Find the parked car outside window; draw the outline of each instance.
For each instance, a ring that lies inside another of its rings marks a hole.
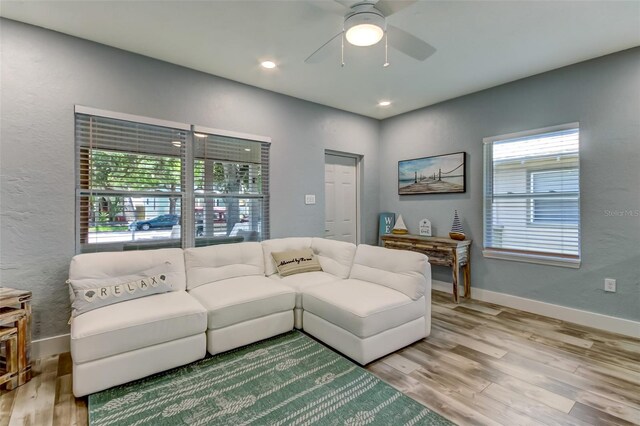
[[[167,215],[162,215],[146,220],[138,220],[134,221],[129,224],[129,230],[133,231],[138,230],[147,231],[151,229],[167,229],[179,224],[180,222],[180,216],[172,214],[165,214]]]

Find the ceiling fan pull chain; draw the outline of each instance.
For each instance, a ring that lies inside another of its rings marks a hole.
[[[388,33],[385,29],[385,61],[383,65],[383,67],[387,67],[389,66],[388,55]]]
[[[344,33],[345,35],[344,31],[343,34],[341,38],[341,67],[344,67],[345,64],[344,59],[344,40],[345,38]]]

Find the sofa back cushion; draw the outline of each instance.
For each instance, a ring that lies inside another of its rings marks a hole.
[[[311,246],[320,263],[323,271],[344,279],[348,278],[353,262],[356,251],[356,245],[351,243],[320,238],[313,238]]]
[[[69,288],[73,311],[71,315],[76,316],[85,312],[115,303],[165,292],[185,290],[186,283],[183,253],[181,249],[163,249],[157,250],[130,252],[107,252],[80,254],[73,257],[70,264],[69,273]]]
[[[264,263],[265,275],[270,276],[278,272],[271,252],[279,252],[311,248],[311,244],[312,238],[304,237],[290,237],[288,238],[274,239],[262,241],[262,247]]]
[[[389,249],[361,244],[357,248],[353,264],[349,278],[371,282],[388,287],[403,293],[415,301],[424,295],[428,285],[427,281],[430,276],[430,267],[427,256],[423,254],[407,251]]]
[[[225,244],[185,249],[184,253],[187,279],[187,289],[190,290],[202,285],[222,280],[245,276],[264,276],[264,263],[261,243],[255,242],[242,242],[244,243]]]

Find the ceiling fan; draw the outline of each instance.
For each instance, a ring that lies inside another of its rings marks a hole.
[[[323,9],[330,5],[334,11],[336,6],[340,8],[340,12],[344,12],[344,7],[349,8],[344,17],[343,30],[330,39],[305,59],[305,63],[318,63],[325,59],[332,50],[331,44],[340,37],[342,44],[342,66],[344,66],[344,40],[355,46],[373,46],[385,38],[385,58],[384,67],[388,66],[388,45],[419,61],[424,61],[436,51],[434,47],[424,41],[401,29],[387,23],[387,18],[393,14],[416,2],[417,0],[400,1],[394,0],[367,0],[355,2],[346,0],[335,0],[335,2],[319,2],[315,4],[324,5]]]

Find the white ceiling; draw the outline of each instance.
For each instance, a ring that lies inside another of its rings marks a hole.
[[[389,17],[388,22],[421,38],[437,48],[437,52],[422,63],[390,49],[390,67],[383,69],[384,55],[383,43],[367,48],[346,47],[346,66],[341,69],[339,42],[330,58],[319,64],[305,64],[304,59],[343,27],[340,6],[330,0],[264,1],[1,1],[0,16],[47,28],[284,94],[372,117],[381,119],[535,74],[640,45],[640,1],[419,1]],[[268,58],[279,64],[275,70],[263,70],[258,63]],[[376,105],[382,99],[390,99],[393,104],[385,109]]]

